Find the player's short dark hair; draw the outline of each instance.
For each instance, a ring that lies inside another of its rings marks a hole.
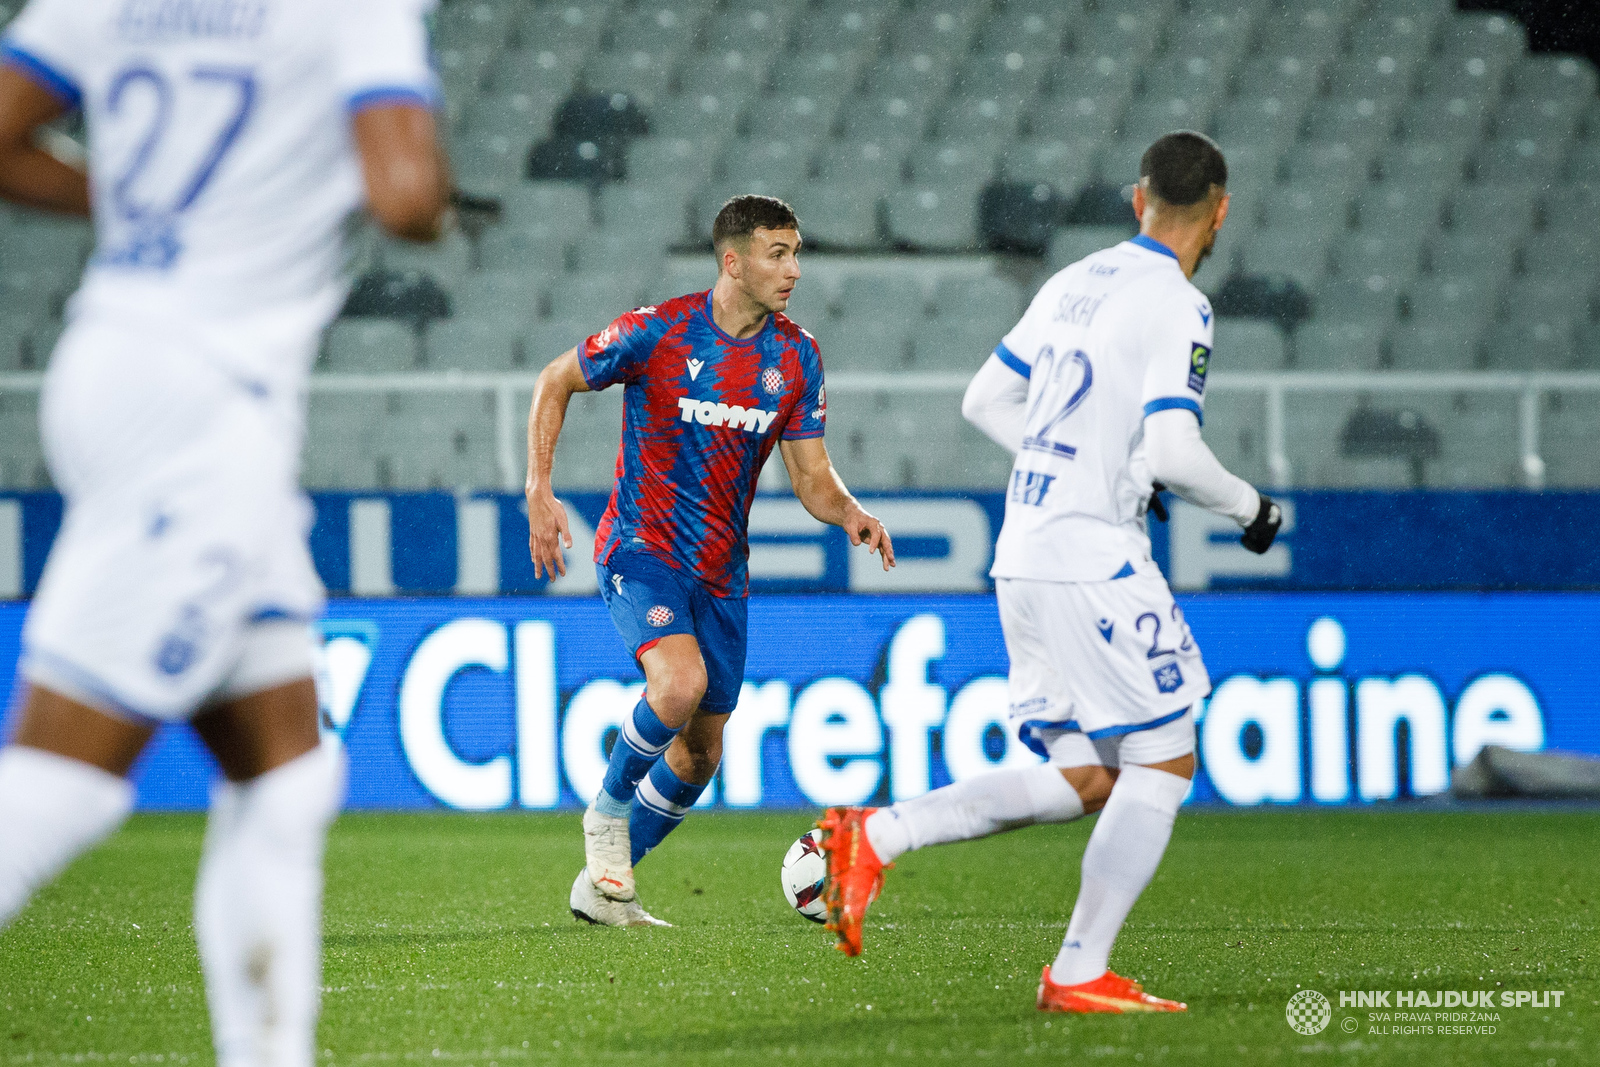
[[[763,228],[771,230],[794,229],[798,231],[799,223],[792,206],[777,198],[763,195],[745,194],[728,199],[718,212],[712,227],[712,243],[719,253],[730,240],[748,240],[757,229]]]
[[[1149,180],[1149,191],[1162,201],[1175,206],[1190,206],[1198,203],[1209,195],[1212,186],[1226,187],[1228,174],[1225,158],[1216,143],[1204,135],[1193,131],[1184,130],[1167,134],[1154,142],[1143,154],[1140,164],[1140,178]]]

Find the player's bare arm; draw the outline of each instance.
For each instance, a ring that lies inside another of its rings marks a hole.
[[[414,241],[433,241],[443,232],[450,188],[449,168],[438,138],[434,114],[426,108],[408,104],[364,109],[353,118],[354,139],[360,157],[369,210],[386,231],[395,236]]]
[[[544,368],[537,381],[530,408],[528,423],[527,479],[525,485],[530,534],[529,547],[536,577],[546,575],[551,579],[566,574],[563,550],[572,546],[568,517],[562,504],[555,498],[550,480],[555,450],[570,399],[574,393],[590,391],[579,366],[575,348],[568,350]]]
[[[84,169],[66,162],[42,148],[38,142],[38,128],[65,113],[61,102],[32,80],[12,68],[0,68],[0,196],[14,203],[45,210],[86,217],[89,213],[88,179]]]
[[[780,448],[795,493],[810,514],[818,520],[844,529],[854,547],[865,543],[869,550],[880,554],[885,572],[896,564],[891,536],[880,520],[863,509],[844,484],[832,464],[822,438],[781,441]]]

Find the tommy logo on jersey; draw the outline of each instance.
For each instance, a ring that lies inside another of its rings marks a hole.
[[[702,425],[713,426],[726,426],[764,435],[777,415],[777,412],[701,400],[681,396],[677,401],[683,422],[697,422]]]
[[[1197,394],[1203,395],[1209,364],[1211,349],[1197,342],[1192,344],[1190,359],[1190,370],[1186,387]]]

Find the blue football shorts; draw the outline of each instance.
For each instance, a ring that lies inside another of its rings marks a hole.
[[[713,714],[730,714],[737,705],[744,676],[747,648],[747,598],[722,598],[713,595],[693,577],[646,553],[618,551],[605,564],[596,564],[601,591],[619,633],[636,659],[661,639],[672,634],[690,634],[697,639],[707,672],[707,687],[700,710]]]

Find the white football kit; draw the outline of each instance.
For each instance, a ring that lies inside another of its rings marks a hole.
[[[208,701],[270,687],[311,673],[307,621],[320,613],[324,594],[308,553],[310,507],[298,487],[307,378],[321,332],[344,300],[342,225],[364,196],[349,120],[363,107],[401,103],[435,106],[438,88],[429,61],[422,0],[32,0],[0,42],[0,60],[86,115],[96,247],[48,372],[41,402],[42,443],[67,509],[25,626],[23,673],[33,681],[109,712],[160,720],[187,717]]]
[[[1184,275],[1173,252],[1142,236],[1090,256],[1053,275],[996,350],[995,357],[1027,380],[1026,420],[1008,488],[1005,518],[992,569],[1010,661],[1010,717],[1024,743],[1057,763],[1161,762],[1193,751],[1192,706],[1209,692],[1210,681],[1196,644],[1152,556],[1143,513],[1153,488],[1144,448],[1144,418],[1157,412],[1182,408],[1201,418],[1212,340],[1212,313],[1208,300]]]

